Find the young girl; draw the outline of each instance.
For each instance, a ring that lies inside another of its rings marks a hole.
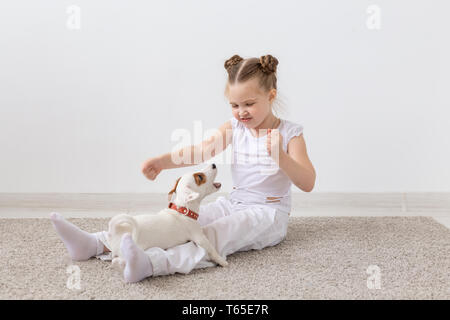
[[[229,198],[221,196],[214,202],[200,206],[198,222],[203,228],[205,234],[221,256],[225,257],[237,251],[257,250],[280,243],[286,236],[291,205],[291,195],[290,188],[292,183],[305,192],[310,192],[313,188],[316,176],[314,168],[308,157],[302,131],[302,126],[293,122],[278,118],[272,113],[272,106],[277,93],[276,67],[279,61],[271,55],[246,59],[235,55],[225,62],[228,78],[225,94],[231,105],[233,117],[222,125],[219,129],[220,134],[204,141],[200,144],[187,147],[175,152],[178,157],[190,152],[192,160],[195,152],[199,152],[204,155],[203,162],[222,152],[231,144],[234,156],[231,171],[234,186]],[[156,247],[150,248],[144,251],[135,245],[130,235],[126,234],[122,237],[121,248],[126,264],[123,274],[125,282],[137,282],[147,277],[178,273],[189,273],[192,269],[214,266],[204,249],[191,241],[166,250]],[[86,260],[94,256],[108,261],[109,247],[105,231],[93,233],[85,232],[64,219],[57,213],[51,213],[50,218],[73,260]],[[172,161],[174,154],[168,153],[148,160],[143,164],[142,171],[149,180],[154,180],[161,171],[165,169],[196,165],[195,162],[176,164]],[[262,149],[264,153],[258,152],[258,161],[254,160],[252,151]],[[243,156],[250,158],[247,162],[238,160]],[[269,165],[276,170],[267,170]]]

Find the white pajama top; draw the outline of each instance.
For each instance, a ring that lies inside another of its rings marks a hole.
[[[232,130],[232,158],[231,169],[233,185],[233,189],[230,194],[230,199],[233,203],[256,204],[265,204],[283,211],[289,213],[291,209],[291,187],[292,183],[289,178],[281,169],[268,153],[266,145],[267,141],[266,129],[260,131],[263,136],[257,137],[253,136],[251,131],[242,123],[233,117],[231,118]],[[286,153],[288,142],[294,137],[303,134],[303,126],[287,120],[280,118],[280,123],[278,129],[283,138],[282,148]]]

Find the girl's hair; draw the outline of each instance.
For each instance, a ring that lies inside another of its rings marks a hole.
[[[266,93],[273,89],[277,89],[277,78],[276,74],[278,62],[277,58],[270,55],[261,56],[260,58],[252,58],[244,59],[237,55],[233,55],[232,57],[225,61],[224,66],[228,73],[228,79],[225,90],[225,94],[227,94],[229,84],[242,83],[248,80],[255,78],[259,80],[259,87]]]

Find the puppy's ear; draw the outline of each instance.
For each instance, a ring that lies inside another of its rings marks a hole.
[[[168,196],[168,201],[170,201],[172,197],[172,194],[175,192],[176,193],[177,186],[179,181],[181,178],[180,176],[176,181],[175,185],[172,190],[169,191]]]

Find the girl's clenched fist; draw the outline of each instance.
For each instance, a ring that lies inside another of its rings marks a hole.
[[[162,167],[161,160],[158,158],[151,158],[147,160],[142,164],[142,172],[147,178],[151,180],[155,180],[158,174],[162,171]]]
[[[280,155],[282,150],[282,136],[278,129],[268,129],[267,138],[267,149],[268,153],[273,159],[277,159]]]

